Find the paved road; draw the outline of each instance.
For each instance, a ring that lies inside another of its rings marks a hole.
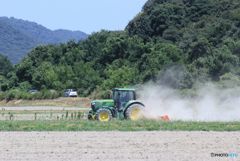
[[[17,111],[16,110],[18,111],[31,110],[41,111],[40,110],[46,111],[51,110],[55,110],[59,111],[64,110],[69,110],[67,111],[72,110],[76,111],[79,110],[89,110],[88,108],[84,108],[72,107],[63,107],[57,106],[59,107],[51,106],[23,106],[21,107],[0,107],[0,110]]]

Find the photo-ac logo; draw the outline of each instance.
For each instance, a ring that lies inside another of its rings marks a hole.
[[[237,158],[238,156],[238,154],[236,153],[211,153],[211,157],[220,157],[233,158]]]

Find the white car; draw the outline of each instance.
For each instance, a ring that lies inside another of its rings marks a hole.
[[[68,89],[64,91],[64,96],[67,97],[77,97],[78,95],[77,91],[73,89]]]

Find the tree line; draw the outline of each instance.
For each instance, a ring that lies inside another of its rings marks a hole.
[[[0,63],[7,63],[8,65],[1,65],[0,74],[0,83],[2,91],[8,91],[14,89],[18,89],[25,90],[33,88],[40,90],[46,90],[53,89],[57,91],[61,91],[67,88],[76,88],[82,96],[87,96],[91,94],[102,94],[103,92],[115,87],[121,87],[132,86],[150,81],[153,81],[168,86],[179,89],[191,89],[195,82],[202,82],[211,81],[220,82],[228,80],[239,84],[240,80],[240,22],[240,2],[236,0],[173,0],[169,1],[163,0],[149,0],[145,5],[142,10],[128,25],[124,31],[107,31],[103,30],[89,36],[86,40],[78,42],[70,41],[64,44],[39,46],[34,49],[18,64],[13,67],[6,61],[4,57],[0,59]]]

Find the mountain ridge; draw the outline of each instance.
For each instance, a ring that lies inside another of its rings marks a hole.
[[[35,22],[20,19],[4,17],[0,17],[0,53],[3,55],[7,56],[13,64],[19,63],[21,60],[30,50],[39,45],[54,44],[64,43],[71,40],[78,41],[82,40],[87,38],[87,34],[81,31],[74,31],[62,29],[55,30],[51,30]]]

